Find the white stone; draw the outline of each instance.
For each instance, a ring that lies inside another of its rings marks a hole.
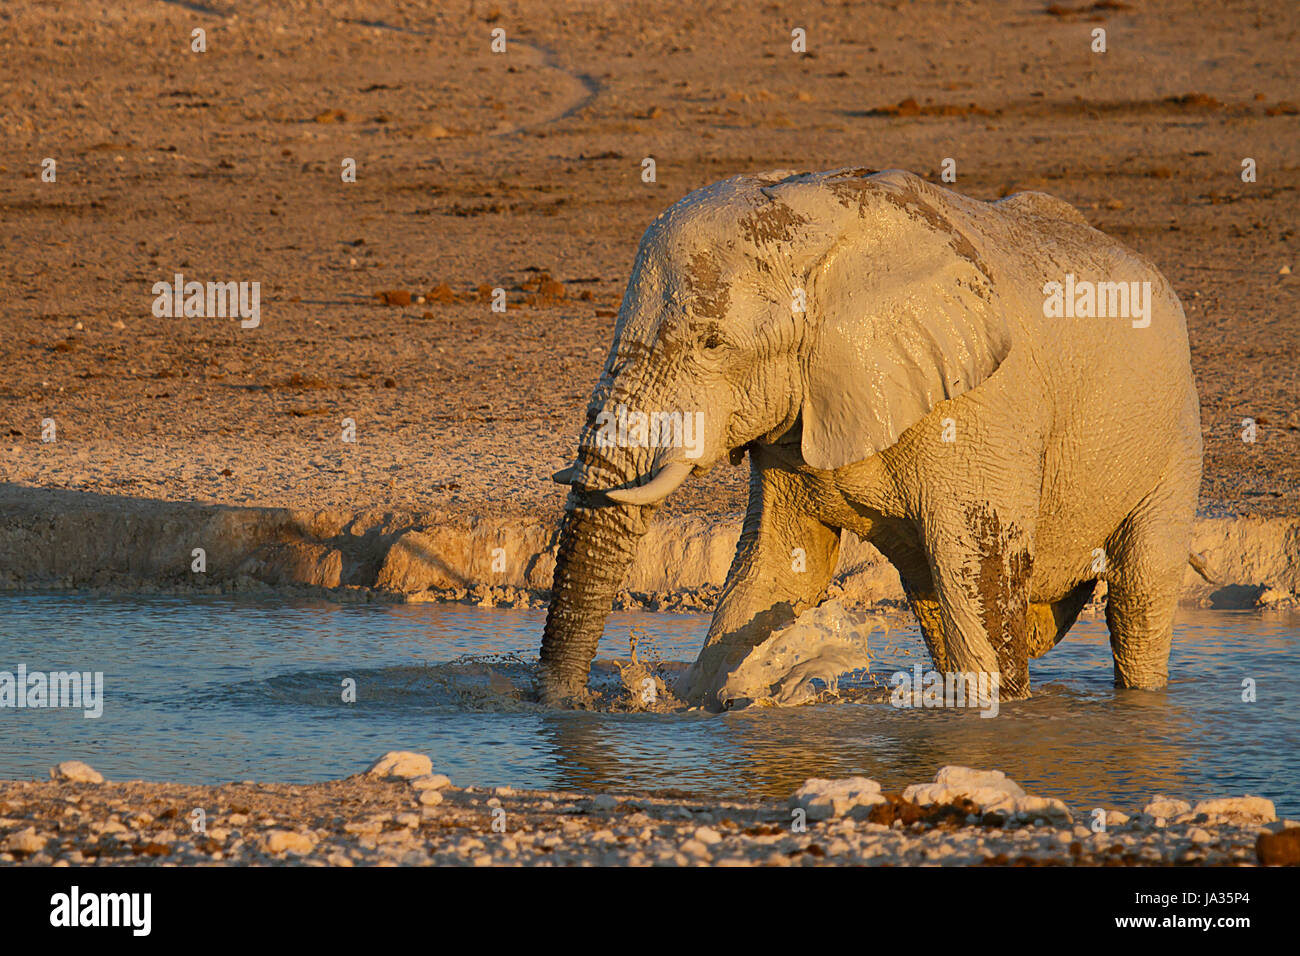
[[[878,782],[863,776],[831,780],[820,778],[810,778],[789,798],[790,809],[803,808],[810,820],[823,820],[847,814],[856,807],[867,807],[886,802]]]
[[[1250,823],[1269,823],[1277,820],[1274,805],[1270,800],[1249,796],[1206,800],[1198,802],[1191,812],[1195,818],[1206,817],[1216,821]]]
[[[104,777],[86,763],[74,760],[62,762],[50,769],[49,773],[52,780],[67,782],[89,783],[96,784],[104,782]]]
[[[1186,801],[1173,799],[1157,794],[1151,798],[1143,810],[1143,814],[1153,820],[1158,819],[1168,820],[1189,812],[1192,805]]]
[[[712,845],[721,841],[722,837],[718,832],[710,827],[703,826],[696,829],[694,834],[694,838],[707,845]]]
[[[680,848],[681,852],[697,858],[708,858],[710,855],[708,848],[704,843],[696,839],[689,839],[682,844]]]
[[[1001,802],[1006,799],[1026,796],[1025,791],[999,771],[979,771],[964,767],[950,765],[942,768],[936,775],[934,783],[911,785],[904,790],[903,799],[921,806],[951,803],[960,798],[968,799],[980,806]]]
[[[386,753],[367,770],[367,775],[394,778],[414,778],[432,775],[432,763],[428,756],[412,752],[395,751]]]
[[[969,768],[949,765],[937,772],[934,783],[911,785],[903,791],[903,799],[921,806],[952,804],[963,799],[974,803],[982,813],[995,813],[1014,821],[1029,822],[1041,821],[1054,825],[1067,825],[1074,821],[1065,803],[1057,799],[1031,795],[1000,771],[980,771]]]
[[[36,853],[42,850],[48,841],[48,837],[37,833],[33,826],[9,835],[3,846],[7,851],[29,853]]]
[[[308,854],[314,847],[314,841],[307,835],[291,831],[281,830],[269,830],[265,836],[267,850],[272,853],[292,852],[298,854]]]
[[[446,775],[440,774],[431,774],[422,776],[416,777],[410,779],[410,786],[416,790],[440,790],[444,789],[450,785],[450,780]]]

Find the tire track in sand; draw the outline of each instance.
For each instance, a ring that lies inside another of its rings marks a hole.
[[[523,46],[529,53],[530,65],[555,72],[564,78],[570,91],[551,114],[503,129],[481,134],[496,137],[508,137],[559,122],[577,113],[593,102],[603,89],[602,84],[591,74],[571,71],[562,66],[555,51],[551,48],[540,43],[523,39],[509,39],[508,43]],[[434,39],[439,36],[434,32],[390,23],[384,20],[340,18],[340,23],[377,29]],[[190,0],[160,0],[167,5],[222,19],[229,19],[227,12]]]
[[[554,50],[540,43],[522,39],[508,39],[508,43],[524,47],[529,53],[530,65],[555,72],[565,79],[570,92],[551,114],[503,129],[481,134],[496,137],[514,136],[544,126],[559,122],[575,114],[593,102],[603,88],[600,82],[591,74],[574,72],[562,67]],[[430,38],[437,38],[437,34],[430,31],[401,26],[380,20],[343,19],[342,23]]]

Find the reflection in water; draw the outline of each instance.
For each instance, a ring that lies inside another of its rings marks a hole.
[[[1300,618],[1242,612],[1187,612],[1180,618],[1171,667],[1175,681],[1162,693],[1114,691],[1106,630],[1100,621],[1081,622],[1061,645],[1033,664],[1034,698],[1002,705],[998,717],[985,720],[978,710],[896,709],[887,703],[889,675],[926,658],[914,628],[881,644],[870,671],[840,682],[846,702],[787,709],[755,708],[723,714],[558,712],[543,709],[529,699],[543,612],[428,605],[340,606],[319,602],[14,594],[0,597],[0,669],[73,669],[105,672],[105,716],[89,721],[72,711],[0,710],[5,732],[0,777],[39,777],[57,760],[82,758],[110,777],[215,782],[236,779],[313,781],[355,773],[385,749],[420,749],[457,783],[588,790],[676,790],[722,798],[785,797],[809,776],[866,775],[891,788],[929,779],[945,763],[1001,769],[1033,792],[1059,797],[1079,810],[1104,805],[1132,809],[1156,791],[1190,798],[1253,793],[1275,800],[1281,813],[1300,814]],[[608,622],[601,658],[626,657],[628,630],[638,626],[663,659],[680,666],[693,658],[709,622],[701,616],[620,613]],[[1257,681],[1258,702],[1242,702],[1242,680]],[[343,703],[342,683],[356,680],[357,702]],[[617,680],[607,663],[597,668],[597,680]]]

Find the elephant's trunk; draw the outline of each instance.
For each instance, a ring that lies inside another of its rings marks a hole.
[[[614,595],[622,583],[648,519],[647,508],[616,506],[590,507],[572,500],[561,530],[552,590],[541,650],[541,695],[544,702],[556,704],[583,691]],[[575,490],[574,499],[586,494]]]

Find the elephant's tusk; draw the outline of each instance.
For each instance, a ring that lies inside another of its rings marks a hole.
[[[551,477],[551,480],[559,484],[568,485],[572,485],[577,477],[579,466],[575,463],[555,472]]]
[[[675,461],[663,467],[650,482],[642,486],[618,490],[611,490],[606,492],[607,497],[616,503],[632,505],[647,505],[654,504],[664,499],[680,486],[693,469],[691,464],[681,461]]]

